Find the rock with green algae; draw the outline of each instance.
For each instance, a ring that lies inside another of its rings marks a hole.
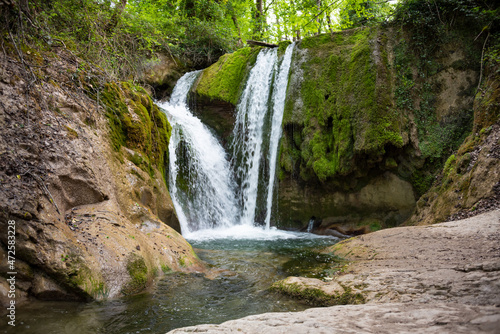
[[[141,167],[152,174],[152,164],[159,169],[165,178],[165,167],[168,163],[168,145],[171,133],[171,127],[166,116],[153,102],[151,98],[142,87],[125,82],[120,83],[108,83],[102,92],[100,97],[102,102],[106,107],[106,115],[109,121],[111,141],[114,149],[119,152],[122,146],[137,150],[144,154],[145,160]]]
[[[271,290],[277,292],[284,294],[303,301],[308,304],[316,306],[326,306],[352,304],[362,304],[364,300],[363,296],[359,293],[353,293],[351,288],[346,289],[336,282],[335,281],[325,282],[321,280],[313,278],[297,277],[290,276],[283,280],[276,282],[271,286]]]
[[[399,149],[408,143],[408,136],[404,135],[405,118],[396,111],[391,96],[391,75],[388,65],[386,45],[377,41],[384,37],[387,32],[374,28],[365,28],[307,38],[297,44],[297,50],[294,61],[298,68],[292,69],[284,116],[284,138],[281,149],[280,164],[284,174],[294,173],[299,175],[303,181],[317,180],[323,182],[356,172],[360,174],[366,173],[371,167],[383,161],[387,151]]]
[[[445,161],[450,150],[457,147],[468,131],[472,105],[471,92],[477,79],[477,69],[472,65],[457,68],[454,64],[476,57],[476,47],[466,38],[453,39],[441,45],[447,52],[433,55],[432,60],[426,61],[401,32],[391,27],[370,27],[311,37],[298,43],[293,62],[295,66],[291,72],[283,123],[283,135],[280,151],[280,180],[277,193],[278,210],[275,218],[284,226],[305,226],[312,215],[326,222],[337,221],[341,224],[358,225],[361,221],[380,220],[382,227],[398,225],[411,216],[417,198],[430,187],[436,171]],[[383,182],[378,184],[395,189],[393,200],[378,201],[379,197],[373,197],[380,205],[357,206],[360,191],[387,173],[395,176],[393,185]],[[399,199],[411,197],[413,204],[400,206]],[[424,69],[430,64],[434,67],[434,73]]]
[[[261,47],[245,47],[233,53],[222,56],[216,63],[202,71],[199,78],[193,86],[189,101],[190,107],[198,117],[218,134],[219,138],[226,142],[228,141],[234,126],[235,118],[235,108],[245,84],[246,78],[252,66],[255,62]]]
[[[197,95],[209,98],[224,101],[236,105],[245,82],[245,79],[251,67],[255,62],[258,54],[261,48],[252,48],[246,47],[239,50],[233,53],[222,56],[216,63],[202,71],[199,79],[194,88],[193,88]]]

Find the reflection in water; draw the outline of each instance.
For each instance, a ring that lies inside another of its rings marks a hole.
[[[286,297],[268,292],[269,286],[276,281],[290,275],[308,275],[304,270],[298,271],[299,263],[309,262],[311,270],[309,276],[321,277],[322,265],[330,266],[334,258],[327,255],[320,255],[310,250],[324,247],[335,243],[336,239],[320,237],[304,233],[294,233],[279,231],[273,236],[271,231],[260,235],[254,231],[253,239],[243,238],[230,233],[221,233],[226,237],[218,240],[213,237],[197,238],[190,240],[200,258],[210,265],[221,269],[221,273],[217,278],[210,280],[201,275],[191,275],[179,273],[168,274],[157,281],[150,291],[137,295],[110,301],[86,303],[52,302],[37,302],[17,309],[16,328],[1,327],[0,333],[87,334],[164,333],[175,328],[205,323],[218,323],[253,314],[268,312],[304,310],[306,306]]]

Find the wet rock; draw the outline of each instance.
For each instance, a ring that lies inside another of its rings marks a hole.
[[[390,172],[374,178],[358,191],[348,192],[333,189],[319,185],[312,186],[295,181],[286,179],[279,183],[279,197],[277,214],[281,221],[288,221],[290,225],[301,227],[306,225],[311,216],[321,217],[322,222],[318,229],[335,229],[344,234],[360,234],[356,232],[366,229],[365,233],[371,231],[373,227],[392,226],[402,223],[411,216],[416,204],[411,184]]]
[[[303,299],[311,298],[307,295],[317,295],[318,297],[322,296],[328,298],[337,298],[345,293],[345,289],[340,284],[333,282],[328,283],[318,279],[302,277],[294,277],[292,276],[273,284],[272,289],[290,295],[294,295],[296,298]]]
[[[81,300],[82,298],[70,293],[65,289],[60,286],[51,279],[46,277],[42,274],[37,273],[34,278],[31,293],[37,298],[41,300]]]

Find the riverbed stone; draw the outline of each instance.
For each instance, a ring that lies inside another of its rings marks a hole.
[[[343,333],[424,333],[439,334],[448,333],[452,334],[461,333],[497,333],[500,326],[500,315],[497,308],[492,306],[477,306],[445,303],[427,304],[388,303],[380,305],[347,305],[324,308],[313,308],[302,312],[270,313],[249,316],[241,319],[228,321],[218,325],[201,325],[176,329],[167,333],[175,334],[199,332],[209,334],[214,333],[239,333],[252,334],[269,333],[326,334]]]
[[[333,304],[335,299],[340,297],[345,293],[345,289],[341,285],[336,282],[330,282],[328,283],[316,278],[298,277],[291,276],[283,280],[276,282],[272,285],[271,289],[311,303],[315,303],[320,302],[321,299],[331,299]]]

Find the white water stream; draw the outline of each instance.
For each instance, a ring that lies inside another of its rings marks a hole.
[[[201,121],[191,113],[186,102],[189,91],[200,71],[187,73],[180,79],[175,87],[170,101],[160,105],[166,112],[173,129],[169,149],[169,188],[179,219],[183,236],[194,237],[196,231],[203,230],[205,234],[234,235],[260,235],[263,228],[255,228],[259,200],[265,204],[261,211],[265,210],[265,221],[259,223],[270,229],[277,154],[281,133],[282,120],[292,54],[294,45],[292,43],[287,49],[280,63],[277,49],[265,49],[260,52],[255,64],[251,70],[237,107],[237,112],[231,147],[232,157],[228,155],[217,139]],[[259,180],[263,188],[259,190]],[[269,169],[263,171],[265,165]],[[263,180],[263,174],[268,176]],[[267,164],[262,163],[267,159]]]
[[[234,197],[235,185],[226,152],[210,131],[198,118],[193,116],[186,104],[187,94],[199,72],[189,72],[179,80],[174,90],[170,103],[165,103],[161,106],[166,110],[172,126],[172,133],[169,145],[169,189],[176,209],[183,233],[188,233],[200,229],[210,229],[214,227],[231,227],[237,219],[237,207]]]

